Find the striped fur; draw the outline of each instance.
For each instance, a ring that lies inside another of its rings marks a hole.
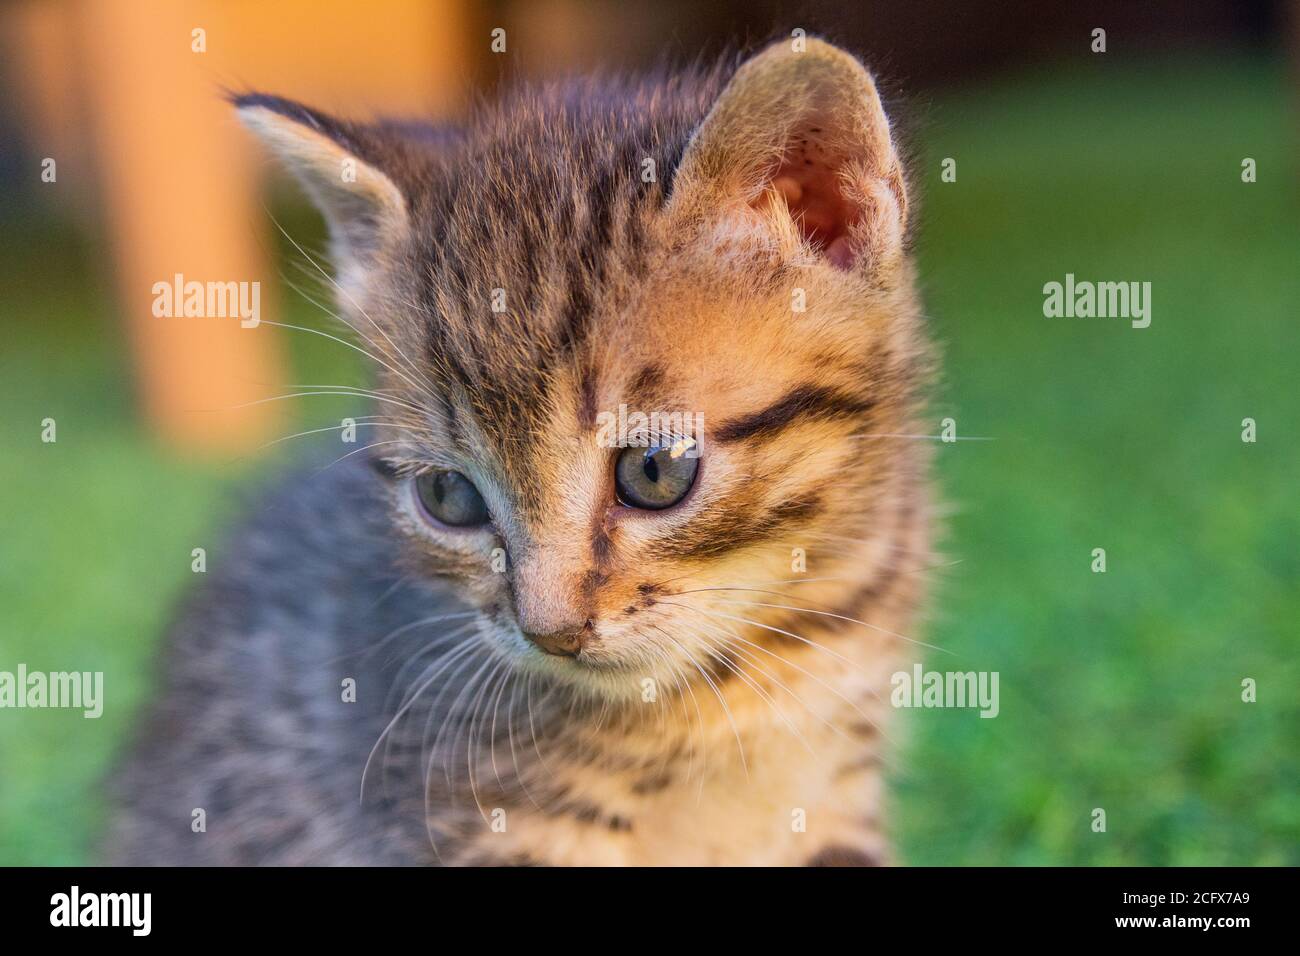
[[[904,661],[930,558],[925,443],[898,437],[916,434],[929,361],[907,246],[907,197],[901,166],[869,74],[848,54],[815,40],[801,53],[782,43],[745,62],[636,82],[602,80],[519,91],[454,133],[343,122],[269,96],[240,98],[242,114],[300,174],[331,220],[346,315],[382,362],[379,386],[400,403],[383,412],[381,488],[408,574],[448,582],[475,616],[469,667],[449,667],[397,720],[383,753],[384,771],[403,779],[444,863],[873,863],[890,859],[879,803],[889,675]],[[704,414],[705,430],[698,482],[682,504],[662,512],[637,512],[614,501],[611,451],[596,442],[596,417],[619,407]],[[459,469],[481,489],[494,519],[488,531],[446,535],[414,517],[407,476],[428,466]],[[591,621],[591,636],[577,659],[544,656],[520,636],[522,619],[556,628]],[[361,160],[360,186],[341,193],[331,179],[344,158]],[[493,548],[509,555],[506,573],[491,570]],[[494,290],[504,290],[505,312],[492,311]]]

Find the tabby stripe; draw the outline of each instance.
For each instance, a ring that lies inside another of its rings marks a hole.
[[[721,503],[713,516],[696,522],[670,539],[664,540],[660,546],[664,555],[685,558],[715,558],[732,551],[769,539],[774,535],[811,520],[823,509],[823,500],[816,493],[778,503],[765,511],[744,493]]]
[[[761,436],[767,438],[777,434],[799,419],[838,420],[860,416],[870,411],[876,405],[873,401],[860,399],[830,387],[807,385],[801,385],[768,407],[748,415],[723,424],[713,435],[713,439],[721,443],[733,443]]]
[[[653,400],[655,392],[663,385],[666,375],[662,366],[655,364],[647,364],[639,370],[625,389],[630,405],[636,408],[643,408],[649,406]]]

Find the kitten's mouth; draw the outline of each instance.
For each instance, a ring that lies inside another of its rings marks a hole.
[[[615,673],[629,669],[625,662],[594,653],[588,648],[582,648],[570,653],[556,653],[530,643],[531,650],[536,652],[529,655],[533,660],[541,662],[549,668],[567,672],[579,670]]]
[[[547,649],[534,639],[530,639],[514,621],[500,619],[485,621],[486,638],[510,655],[517,667],[602,698],[615,699],[634,698],[642,693],[644,680],[649,676],[645,665],[612,653],[594,628],[573,652],[556,653]]]
[[[595,679],[604,687],[610,686],[610,682],[620,682],[624,677],[632,682],[639,672],[630,662],[602,650],[599,640],[594,639],[571,651],[555,652],[526,637],[517,631],[519,639],[519,661],[520,665],[568,682],[587,683],[587,679]]]

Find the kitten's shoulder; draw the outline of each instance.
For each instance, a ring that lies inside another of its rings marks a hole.
[[[185,600],[166,637],[153,691],[135,741],[109,783],[117,807],[104,850],[117,863],[369,862],[354,857],[367,842],[357,836],[368,824],[356,811],[356,756],[373,738],[374,708],[364,697],[358,705],[342,702],[339,683],[345,658],[386,624],[378,607],[397,580],[378,474],[356,460],[296,470],[259,493],[249,518],[210,551],[207,571]]]

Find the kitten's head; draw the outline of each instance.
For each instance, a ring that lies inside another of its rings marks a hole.
[[[872,79],[856,58],[810,39],[803,50],[779,43],[739,66],[633,85],[593,83],[522,92],[457,131],[346,123],[278,98],[253,95],[236,100],[242,117],[295,169],[331,226],[340,303],[378,365],[384,394],[378,448],[411,565],[431,577],[447,578],[481,611],[484,633],[520,663],[607,693],[640,694],[647,676],[672,685],[774,636],[802,631],[795,607],[839,610],[900,558],[900,512],[915,505],[921,465],[916,443],[890,439],[912,432],[924,351],[905,236],[907,201],[901,164]]]

